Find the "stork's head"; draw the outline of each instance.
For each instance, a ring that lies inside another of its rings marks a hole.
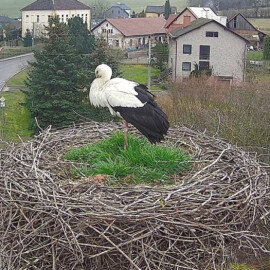
[[[104,81],[107,81],[111,79],[112,74],[112,70],[109,66],[105,64],[102,64],[98,66],[97,67],[95,70],[95,74],[96,78],[100,78]]]

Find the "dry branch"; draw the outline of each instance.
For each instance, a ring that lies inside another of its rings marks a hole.
[[[267,251],[265,244],[267,244],[270,213],[269,198],[269,176],[256,160],[240,149],[220,140],[212,138],[183,127],[171,128],[165,143],[177,145],[190,153],[192,157],[193,169],[183,176],[174,176],[176,185],[165,187],[135,186],[114,187],[94,183],[83,177],[75,181],[70,178],[70,167],[76,167],[75,163],[65,161],[62,157],[63,153],[71,148],[98,141],[111,135],[114,131],[123,129],[121,125],[113,123],[103,124],[92,122],[55,131],[48,128],[29,142],[18,145],[9,144],[5,150],[0,150],[0,253],[2,257],[3,269],[87,269],[91,270],[158,269],[225,269],[226,264],[231,261],[237,250],[243,250],[257,256]],[[159,202],[165,199],[165,207]]]

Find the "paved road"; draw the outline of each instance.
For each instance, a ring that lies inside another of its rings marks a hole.
[[[34,61],[34,57],[32,52],[31,54],[27,54],[22,56],[12,57],[14,58],[5,59],[0,61],[0,91],[3,89],[7,81],[13,76],[28,66],[28,61]]]

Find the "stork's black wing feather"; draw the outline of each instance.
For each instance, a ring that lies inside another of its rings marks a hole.
[[[142,107],[133,108],[120,106],[112,107],[115,111],[119,113],[127,122],[133,125],[152,143],[159,142],[164,139],[164,136],[167,132],[169,125],[166,114],[162,110],[157,104],[154,100],[153,94],[148,91],[147,88],[145,89],[140,85],[135,87],[135,89],[138,94],[136,97],[145,105]]]

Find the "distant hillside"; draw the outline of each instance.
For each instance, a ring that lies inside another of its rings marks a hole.
[[[11,17],[19,17],[21,16],[20,9],[33,2],[35,1],[33,0],[1,0],[0,11],[0,15],[5,15]],[[135,10],[136,12],[141,11],[145,9],[146,5],[161,5],[165,4],[165,0],[147,0],[149,1],[141,0],[123,0],[125,1],[121,1],[131,8],[131,10]],[[170,4],[177,7],[178,11],[181,11],[186,5],[187,7],[187,0],[170,0]],[[94,6],[94,4],[95,0],[79,0],[82,2],[90,6]],[[119,0],[104,0],[106,1],[111,5],[117,2],[119,2]]]

